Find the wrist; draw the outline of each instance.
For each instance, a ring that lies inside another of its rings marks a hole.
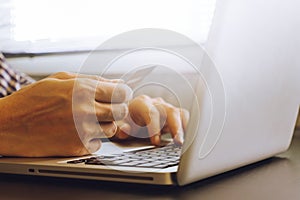
[[[9,109],[9,96],[5,96],[7,97],[0,98],[0,109],[1,113],[0,118],[0,137],[3,134],[9,125],[10,123],[9,116],[10,118],[9,111],[12,113],[12,110]]]
[[[18,115],[17,106],[12,106],[16,103],[13,101],[17,98],[12,97],[13,94],[0,99],[0,112],[1,110],[0,119],[0,155],[17,155],[15,151],[19,148],[17,144],[21,141],[18,141],[20,137],[17,135],[20,133],[19,128],[17,116]]]

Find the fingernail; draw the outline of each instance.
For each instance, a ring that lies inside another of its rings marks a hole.
[[[160,146],[160,135],[156,135],[151,138],[153,144],[158,146],[159,144]]]

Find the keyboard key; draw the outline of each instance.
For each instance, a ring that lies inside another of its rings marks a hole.
[[[89,158],[73,160],[66,162],[70,164],[75,164],[84,163],[90,165],[111,165],[116,166],[118,165],[123,166],[142,167],[146,167],[165,168],[170,166],[174,166],[178,164],[181,151],[179,147],[172,145],[166,145],[168,146],[158,148],[139,151],[120,154],[108,155],[98,156],[94,156]]]
[[[138,165],[147,163],[147,161],[131,161],[133,162],[128,162],[119,164],[119,165],[124,166],[137,166]]]

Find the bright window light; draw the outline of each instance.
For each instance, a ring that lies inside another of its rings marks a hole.
[[[11,16],[12,27],[11,32],[13,40],[20,44],[24,44],[25,51],[50,51],[46,49],[52,46],[52,50],[73,50],[94,48],[102,42],[111,37],[126,31],[141,28],[160,28],[173,30],[183,34],[198,42],[204,42],[207,37],[213,16],[215,7],[215,0],[153,0],[149,1],[143,0],[24,0],[10,0],[12,4],[11,11]]]

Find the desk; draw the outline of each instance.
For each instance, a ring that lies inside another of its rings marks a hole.
[[[38,199],[70,199],[72,200],[91,199],[95,200],[100,199],[119,199],[123,200],[130,199],[158,199],[162,200],[175,199],[181,199],[185,200],[194,199],[208,200],[228,199],[233,200],[237,199],[250,200],[256,200],[260,199],[267,200],[281,200],[285,199],[290,200],[300,200],[300,193],[300,132],[295,134],[291,148],[286,152],[276,157],[220,175],[183,187],[167,186],[160,187],[156,186],[93,181],[40,177],[0,174],[0,199],[6,200],[15,199],[29,200]]]

